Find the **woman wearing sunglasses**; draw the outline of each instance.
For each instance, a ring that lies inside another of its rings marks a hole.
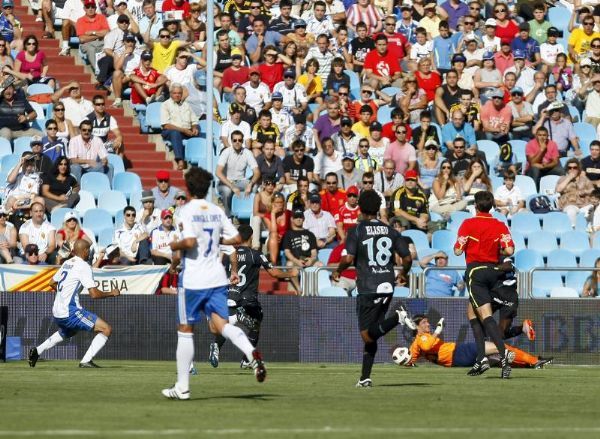
[[[500,38],[501,42],[511,44],[519,32],[519,28],[516,22],[511,18],[507,4],[503,3],[496,3],[493,9],[493,14],[496,21],[496,31],[495,35]]]
[[[47,84],[54,90],[56,85],[54,78],[47,77],[49,66],[45,52],[39,49],[39,44],[37,38],[33,35],[28,35],[24,41],[24,49],[17,54],[13,68],[9,71],[14,76],[22,80],[27,82],[28,85],[36,83],[42,83]]]

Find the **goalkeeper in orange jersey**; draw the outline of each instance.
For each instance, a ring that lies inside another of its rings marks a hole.
[[[433,363],[447,367],[470,367],[474,365],[477,357],[477,348],[474,342],[461,343],[445,342],[440,338],[443,327],[443,317],[438,323],[432,334],[429,321],[425,315],[416,315],[413,319],[418,328],[414,331],[415,339],[410,347],[411,359],[407,366],[413,365],[419,358],[423,357]],[[507,344],[506,348],[509,352],[507,357],[512,366],[538,369],[552,362],[553,358],[544,358],[530,354]],[[497,348],[492,342],[485,341],[485,354],[490,357],[490,365],[500,364]],[[493,361],[495,356],[498,361]]]

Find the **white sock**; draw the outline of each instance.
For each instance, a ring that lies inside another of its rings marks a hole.
[[[253,346],[242,329],[228,323],[224,327],[222,333],[223,337],[229,340],[239,349],[245,354],[249,361],[252,361],[252,354],[255,348]]]
[[[62,48],[68,48],[69,46],[69,41],[63,41],[62,44]]]
[[[94,338],[91,343],[89,348],[82,359],[80,363],[86,363],[91,361],[99,351],[103,348],[107,341],[108,337],[102,333],[98,333]]]
[[[176,354],[177,370],[177,382],[178,390],[182,392],[189,391],[189,377],[190,367],[193,361],[194,352],[193,333],[186,333],[178,331],[178,341]]]
[[[53,347],[57,344],[63,341],[64,339],[60,334],[58,331],[53,334],[40,345],[36,348],[38,352],[39,356],[40,355],[45,351]]]

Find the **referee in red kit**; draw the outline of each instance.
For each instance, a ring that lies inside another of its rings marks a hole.
[[[454,253],[458,256],[465,253],[467,268],[465,275],[470,302],[468,307],[467,314],[477,346],[477,362],[467,374],[473,376],[480,375],[490,368],[489,363],[485,355],[485,345],[484,334],[488,335],[496,346],[501,356],[501,363],[502,367],[501,378],[509,378],[511,369],[505,354],[505,348],[502,332],[493,317],[492,303],[494,299],[494,293],[492,289],[498,280],[504,273],[499,265],[502,256],[511,256],[514,252],[514,244],[508,227],[489,213],[494,205],[494,198],[492,193],[488,191],[480,191],[475,194],[475,203],[476,213],[475,217],[464,220],[458,231],[457,241],[454,246]]]

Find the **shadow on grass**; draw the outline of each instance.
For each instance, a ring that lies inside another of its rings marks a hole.
[[[424,383],[390,383],[388,384],[378,384],[377,387],[414,387],[412,386],[419,387],[425,387],[434,386],[438,384]]]
[[[266,394],[261,393],[257,394],[235,395],[220,395],[195,398],[190,399],[193,401],[203,401],[210,400],[229,399],[252,400],[259,401],[271,401],[276,398],[278,398],[282,395],[274,394]]]

